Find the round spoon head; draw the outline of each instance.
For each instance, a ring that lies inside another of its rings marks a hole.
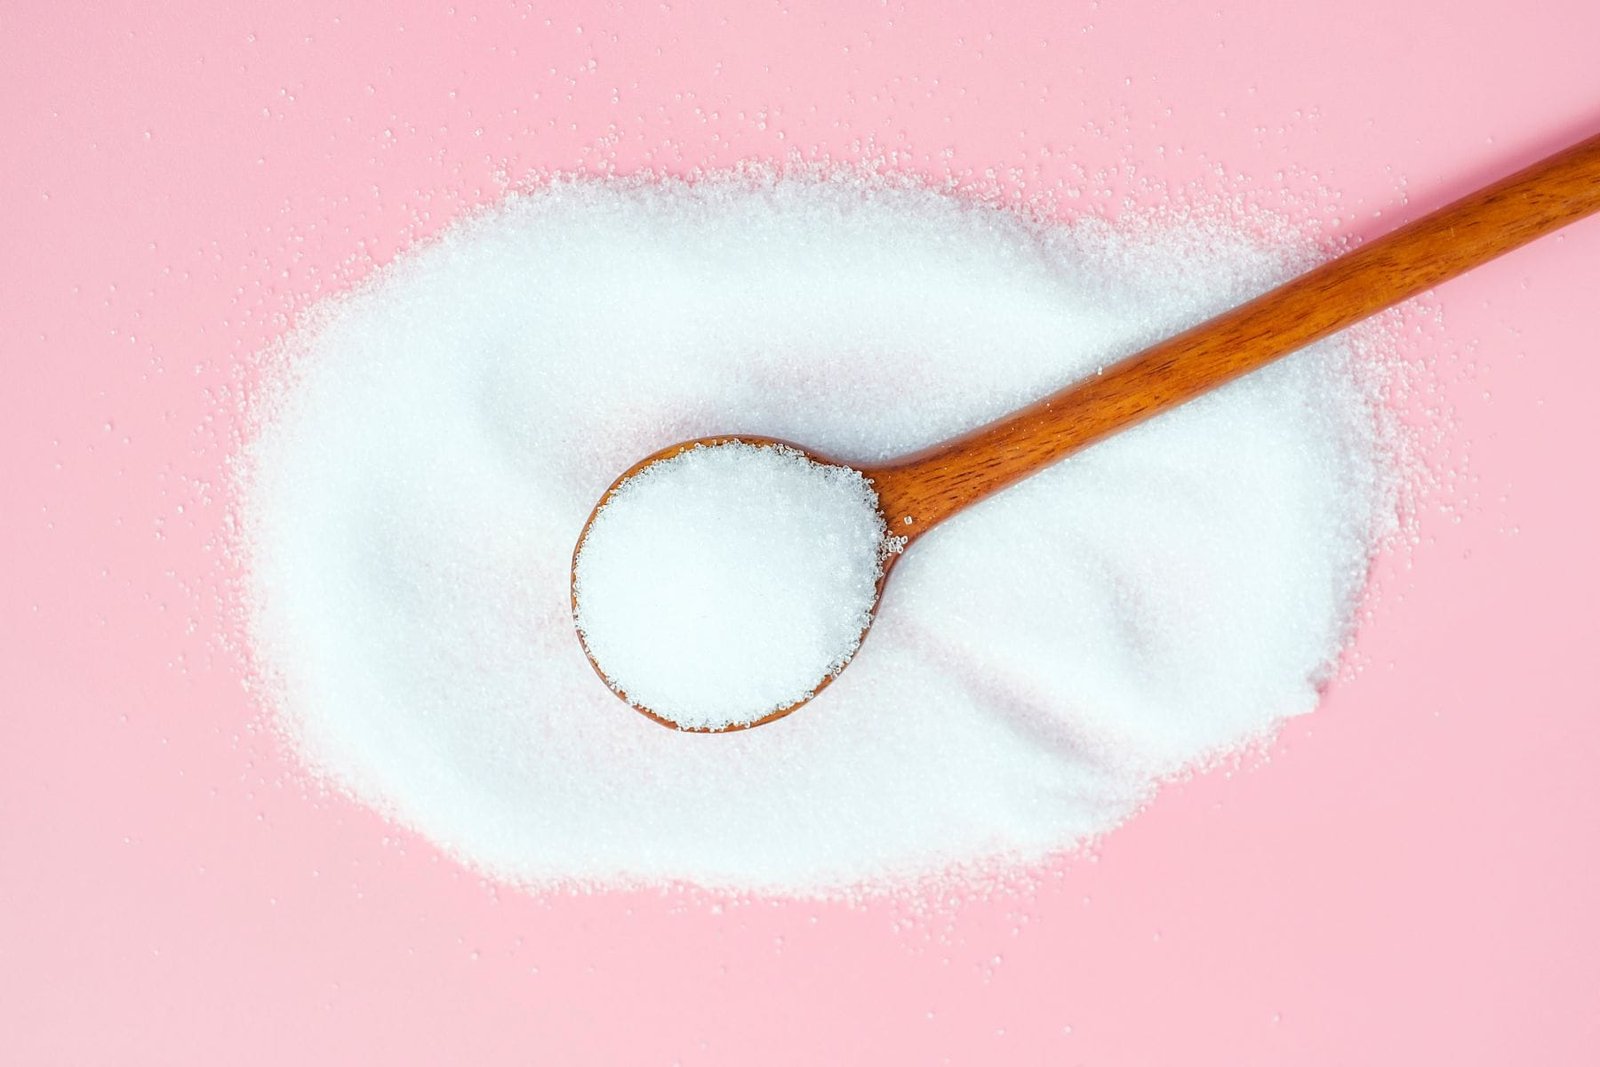
[[[656,723],[678,731],[705,733],[731,732],[770,723],[787,716],[820,694],[854,657],[875,618],[882,590],[898,551],[896,539],[885,536],[880,543],[876,563],[878,569],[872,595],[851,649],[819,674],[801,696],[768,710],[761,708],[751,709],[757,713],[747,720],[718,725],[685,724],[648,706],[643,700],[636,699],[616,679],[617,671],[608,671],[591,646],[590,636],[585,632],[580,603],[579,564],[597,518],[623,486],[645,470],[695,449],[735,444],[783,450],[788,456],[797,456],[819,467],[838,468],[858,482],[871,481],[855,468],[815,454],[799,446],[773,438],[740,434],[704,437],[680,442],[644,457],[622,473],[600,497],[585,522],[574,549],[570,573],[571,607],[580,642],[592,668],[605,684],[625,703]],[[671,624],[664,624],[662,639],[668,638]],[[883,521],[882,511],[873,504],[877,519]]]

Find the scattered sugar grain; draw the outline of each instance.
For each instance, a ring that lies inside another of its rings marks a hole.
[[[1215,223],[1041,225],[1017,213],[873,177],[839,174],[782,178],[731,176],[698,182],[568,181],[513,197],[402,256],[351,295],[325,304],[284,343],[245,463],[243,518],[253,656],[278,719],[314,771],[496,879],[529,886],[673,882],[810,894],[1034,859],[1115,827],[1149,797],[1157,781],[1235,750],[1312,708],[1348,633],[1374,545],[1390,523],[1393,479],[1358,333],[1339,336],[1082,453],[929,533],[900,563],[862,654],[805,710],[759,730],[711,736],[665,730],[625,708],[594,674],[572,629],[570,553],[595,499],[629,463],[669,442],[732,431],[799,441],[848,463],[871,465],[986,421],[1145,344],[1259,292],[1306,265],[1303,253],[1267,247]]]

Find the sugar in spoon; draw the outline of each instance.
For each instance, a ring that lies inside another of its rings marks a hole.
[[[1176,406],[1575,221],[1600,210],[1600,136],[1594,136],[1309,271],[1271,291],[966,434],[886,463],[854,468],[872,484],[886,529],[903,540],[900,552],[883,557],[875,598],[859,638],[865,638],[893,565],[918,538],[963,509],[1105,437]],[[573,556],[572,601],[575,619],[579,609],[579,559],[597,516],[624,484],[648,468],[694,449],[734,443],[791,449],[820,465],[848,467],[803,446],[766,437],[737,434],[698,438],[672,445],[638,461],[611,484],[587,519]],[[676,729],[717,733],[770,723],[793,712],[830,684],[850,659],[833,665],[801,696],[775,709],[751,708],[747,719],[719,726],[687,727],[632,698],[595,654],[580,626],[580,639],[594,669],[621,698],[647,717]]]

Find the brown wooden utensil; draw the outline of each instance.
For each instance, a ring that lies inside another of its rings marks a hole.
[[[887,464],[859,469],[874,485],[889,532],[912,542],[952,515],[1100,439],[1167,410],[1590,214],[1600,211],[1600,138],[1598,134],[1318,267],[1269,292],[982,427]],[[624,472],[600,499],[579,536],[580,549],[596,514],[620,484],[649,465],[696,446],[741,441],[754,444],[787,444],[819,463],[845,466],[793,443],[746,435],[724,435],[681,442],[648,456]],[[749,723],[698,732],[724,732],[772,722],[803,706],[802,701]],[[674,730],[680,726],[631,701],[633,708]],[[874,616],[890,571],[899,554],[885,561]],[[818,680],[817,693],[833,680],[831,676]],[[590,655],[597,674],[607,677]]]

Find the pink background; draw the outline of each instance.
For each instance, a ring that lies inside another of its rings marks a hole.
[[[491,887],[349,803],[309,796],[241,689],[238,663],[217,644],[227,619],[221,550],[242,366],[291,312],[538,168],[684,168],[815,152],[1053,188],[1119,165],[1157,183],[1251,190],[1260,203],[1308,212],[1334,233],[1366,235],[1600,125],[1600,7],[1591,0],[1256,2],[476,4],[310,3],[271,5],[9,2],[0,11],[0,943],[0,1058],[9,1063],[1452,1063],[1594,1064],[1600,1038],[1600,705],[1592,678],[1600,581],[1592,531],[1600,223],[1592,221],[1438,291],[1445,327],[1419,335],[1410,354],[1434,360],[1456,423],[1440,449],[1453,509],[1425,508],[1413,561],[1382,560],[1377,614],[1360,634],[1361,673],[1336,685],[1318,715],[1288,727],[1269,760],[1174,787],[1091,856],[1058,861],[1037,885],[984,898],[822,905],[650,893],[537,899]]]

